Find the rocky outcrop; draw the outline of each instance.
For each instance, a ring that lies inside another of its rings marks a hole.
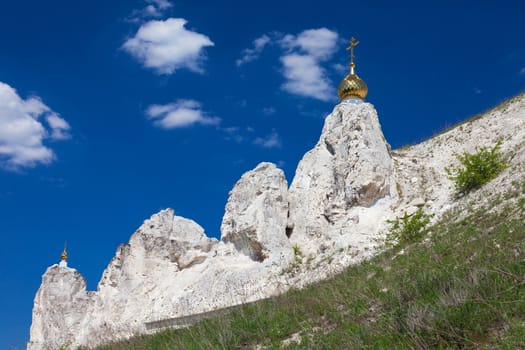
[[[144,222],[126,244],[122,244],[104,272],[96,293],[92,292],[86,300],[79,297],[87,295],[84,280],[75,270],[53,266],[45,274],[35,302],[29,350],[54,349],[67,343],[73,348],[82,345],[93,346],[116,339],[121,339],[148,332],[151,328],[146,327],[164,320],[185,319],[189,316],[260,299],[282,292],[282,287],[276,275],[277,264],[292,249],[288,246],[278,247],[279,238],[273,239],[271,234],[284,236],[287,210],[286,193],[286,182],[281,172],[273,164],[265,163],[252,172],[259,178],[262,201],[257,205],[251,202],[244,206],[255,213],[262,220],[254,228],[256,235],[246,238],[259,241],[268,257],[263,263],[245,255],[241,242],[220,241],[206,236],[202,227],[191,220],[174,215],[171,209],[163,210]],[[282,203],[267,211],[264,205],[274,199],[273,195],[284,189]],[[229,205],[233,208],[243,207],[241,203],[234,204],[235,200],[243,197],[234,195]],[[244,186],[239,186],[231,193],[239,193]],[[63,320],[54,313],[66,315]],[[263,180],[263,174],[269,175],[269,179]],[[81,281],[81,286],[72,276]],[[241,220],[239,226],[244,227]]]
[[[215,252],[218,240],[206,237],[203,228],[191,220],[173,215],[171,208],[155,214],[140,227],[132,236],[129,243],[120,246],[115,257],[104,272],[98,287],[98,291],[92,313],[95,315],[106,314],[112,309],[113,317],[100,319],[100,324],[95,326],[104,329],[106,334],[122,334],[122,336],[129,336],[142,330],[146,315],[163,314],[167,316],[171,313],[165,309],[171,302],[164,299],[163,295],[173,294],[168,291],[178,286],[177,282],[182,272],[192,266],[202,264]],[[146,311],[137,316],[137,304]]]
[[[286,228],[288,216],[288,185],[283,172],[271,163],[261,163],[255,169],[244,174],[234,187],[230,193],[221,227],[222,235],[221,239],[226,242],[232,242],[239,251],[249,256],[254,260],[285,267],[293,257],[293,250],[286,234]]]
[[[33,321],[31,327],[31,340],[28,344],[28,349],[36,349],[55,350],[65,345],[69,345],[82,331],[81,325],[92,302],[92,296],[87,292],[85,279],[75,270],[62,263],[60,266],[56,264],[48,268],[42,278],[42,284],[35,297],[33,311]]]
[[[301,287],[329,276],[376,253],[375,243],[389,227],[386,220],[423,208],[427,213],[440,214],[456,204],[453,199],[453,186],[443,169],[456,161],[455,152],[474,151],[476,146],[493,144],[502,140],[501,148],[512,165],[495,181],[517,181],[512,174],[522,174],[525,155],[525,98],[521,97],[461,126],[408,149],[390,152],[382,134],[375,110],[371,104],[338,105],[327,118],[319,142],[301,161],[288,191],[283,173],[272,164],[262,163],[242,176],[230,193],[223,220],[221,241],[208,238],[201,227],[191,220],[173,215],[173,210],[166,210],[154,215],[135,232],[128,243],[121,246],[105,271],[96,292],[86,292],[84,278],[73,269],[54,265],[47,270],[35,299],[29,350],[55,349],[68,343],[73,348],[80,345],[92,346],[169,326],[185,325],[213,314],[215,310],[272,296],[291,288]],[[497,182],[487,185],[497,191]]]
[[[148,332],[157,324],[184,324],[193,314],[207,314],[221,308],[265,298],[330,275],[334,270],[326,264],[327,258],[353,245],[357,250],[338,259],[337,264],[345,266],[372,253],[366,249],[377,235],[385,208],[392,193],[392,162],[373,107],[368,104],[356,105],[338,105],[327,119],[319,144],[302,159],[290,190],[283,172],[272,163],[262,163],[241,177],[230,193],[221,227],[221,241],[208,238],[201,227],[191,220],[173,215],[172,209],[164,210],[145,221],[126,244],[121,245],[104,273],[96,292],[84,300],[76,295],[86,296],[85,283],[80,289],[83,293],[64,289],[65,300],[60,300],[60,308],[68,317],[68,323],[44,322],[55,313],[52,303],[54,296],[47,291],[57,287],[45,277],[35,305],[29,350],[38,350],[67,341],[73,346],[84,345],[91,346]],[[313,275],[299,269],[302,250],[317,267]],[[56,278],[68,281],[68,270],[58,270]]]
[[[370,103],[362,103],[357,105],[344,103],[336,106],[334,110],[326,119],[320,139],[314,148],[306,154],[300,162],[290,188],[290,214],[288,229],[293,243],[302,247],[310,253],[317,254],[331,245],[337,244],[340,248],[351,243],[348,239],[339,239],[339,235],[351,234],[355,237],[361,233],[378,232],[379,226],[370,226],[376,211],[385,209],[385,202],[378,204],[381,199],[390,199],[396,196],[395,183],[393,176],[393,161],[381,130],[376,111]],[[333,240],[340,240],[338,244]]]

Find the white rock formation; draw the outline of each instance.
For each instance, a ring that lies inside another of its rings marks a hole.
[[[104,329],[104,340],[111,339],[111,334],[121,334],[126,337],[141,331],[147,318],[159,314],[169,318],[174,311],[165,309],[171,309],[174,300],[162,298],[163,295],[178,294],[170,291],[181,286],[175,280],[189,267],[201,264],[212,254],[212,249],[217,247],[217,240],[207,238],[202,227],[191,220],[175,216],[170,208],[155,214],[140,227],[132,236],[128,244],[121,245],[118,249],[117,253],[103,274],[91,313],[95,315],[103,315],[112,312],[112,317],[93,318],[89,323],[83,326],[95,330]],[[137,308],[138,304],[144,310],[141,315],[137,315]]]
[[[253,170],[244,174],[231,191],[226,207],[221,227],[222,236],[221,241],[232,242],[239,251],[249,256],[256,261],[263,261],[267,264],[273,264],[279,266],[287,266],[293,257],[293,250],[286,234],[286,228],[288,216],[288,185],[283,172],[271,163],[261,163]]]
[[[501,151],[511,155],[509,168],[486,188],[496,191],[501,181],[512,182],[525,171],[525,98],[523,96],[483,116],[408,149],[390,152],[381,132],[375,111],[371,104],[338,105],[327,118],[319,142],[301,161],[289,191],[283,173],[272,164],[262,163],[253,170],[244,174],[231,191],[223,219],[221,241],[206,237],[202,228],[193,221],[173,215],[172,210],[164,210],[148,219],[132,236],[128,244],[122,245],[104,273],[96,292],[86,292],[84,279],[74,269],[54,265],[47,270],[35,299],[29,350],[56,349],[63,344],[91,346],[152,331],[163,325],[182,325],[186,317],[268,297],[294,287],[300,287],[327,277],[376,253],[375,240],[382,237],[387,227],[386,220],[421,207],[428,213],[439,215],[459,202],[452,199],[453,185],[443,169],[456,162],[455,152],[473,152],[477,146],[494,144],[502,139]],[[302,250],[302,257],[292,255]]]
[[[280,257],[290,255],[291,247],[278,247],[272,238],[265,238],[265,233],[258,232],[260,228],[278,227],[267,224],[256,228],[267,256],[274,257],[272,264],[256,261],[236,249],[233,243],[219,241],[206,237],[203,228],[191,220],[175,216],[170,208],[152,216],[133,234],[128,244],[121,245],[104,273],[96,292],[92,292],[89,299],[82,299],[77,295],[86,296],[84,281],[75,270],[53,266],[45,274],[35,302],[29,349],[53,349],[66,344],[75,347],[81,345],[91,346],[148,332],[148,325],[156,322],[210,311],[256,300],[280,293],[283,289],[278,279],[274,277],[279,266]],[[282,172],[272,164],[263,164],[255,173],[266,170],[277,174],[276,181],[267,182],[269,193],[260,194],[264,198],[274,191],[282,189]],[[277,215],[278,221],[268,218],[269,222],[279,222],[284,236],[287,210],[283,207]],[[81,289],[72,278],[70,271],[75,271],[75,275],[83,282]],[[62,288],[66,284],[71,284],[72,288]],[[264,211],[264,200],[259,208]],[[231,206],[239,207],[230,200]],[[62,315],[68,315],[63,322]]]
[[[28,344],[28,349],[58,349],[60,346],[69,344],[77,337],[77,333],[81,326],[87,311],[91,305],[92,301],[90,293],[86,291],[86,283],[84,278],[75,269],[55,264],[48,268],[43,276],[42,284],[35,297],[33,311],[33,321],[31,327],[31,340]]]
[[[334,110],[327,118],[320,138],[314,149],[305,154],[298,167],[290,188],[290,215],[288,229],[293,244],[300,246],[305,253],[317,256],[325,250],[331,248],[344,248],[350,244],[362,245],[363,241],[372,242],[368,234],[377,232],[384,220],[376,220],[385,215],[385,211],[396,194],[393,164],[389,149],[381,130],[376,111],[370,103],[355,104],[342,104],[336,106]]]

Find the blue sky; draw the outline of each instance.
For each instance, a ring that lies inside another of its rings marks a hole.
[[[228,192],[241,175],[263,161],[273,161],[283,168],[290,182],[300,157],[318,140],[324,119],[337,102],[336,86],[347,73],[348,57],[346,41],[353,35],[362,43],[356,48],[356,71],[369,85],[368,101],[375,104],[386,138],[394,148],[421,141],[449,125],[483,111],[525,89],[525,47],[523,23],[525,5],[522,0],[478,1],[267,1],[263,2],[163,0],[105,1],[30,0],[21,2],[4,1],[0,7],[0,220],[0,349],[23,348],[28,337],[33,300],[46,267],[58,262],[64,240],[68,241],[71,266],[77,268],[86,278],[92,291],[119,244],[124,243],[145,218],[166,207],[203,225],[208,235],[217,237]]]

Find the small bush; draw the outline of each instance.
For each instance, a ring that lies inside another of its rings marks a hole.
[[[297,245],[295,245],[293,246],[294,256],[297,258],[301,258],[303,255],[301,248]]]
[[[398,217],[394,220],[389,220],[387,221],[391,226],[390,230],[386,237],[387,243],[391,245],[395,242],[412,242],[429,232],[427,227],[433,215],[426,214],[421,207],[417,212],[410,216],[405,212],[404,216],[400,218]]]
[[[284,269],[283,269],[282,273],[284,274],[288,274],[294,272],[296,272],[299,268],[302,262],[303,254],[301,249],[298,245],[294,245],[293,248],[294,255],[294,259],[289,266]]]
[[[489,150],[486,146],[477,148],[477,152],[473,154],[466,152],[461,155],[455,154],[462,165],[450,168],[445,168],[449,179],[455,182],[456,196],[458,198],[467,194],[472,191],[477,189],[494,178],[506,168],[506,164],[499,149],[501,144],[501,141]]]

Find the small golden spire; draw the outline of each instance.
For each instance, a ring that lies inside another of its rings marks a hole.
[[[349,41],[349,46],[345,49],[348,51],[350,51],[350,74],[354,75],[354,69],[355,65],[354,61],[355,57],[354,52],[354,48],[361,43],[354,38],[353,35]]]
[[[68,257],[67,251],[66,247],[67,249],[67,243],[65,240],[64,245],[64,249],[62,253],[61,254],[61,261],[67,261]]]

